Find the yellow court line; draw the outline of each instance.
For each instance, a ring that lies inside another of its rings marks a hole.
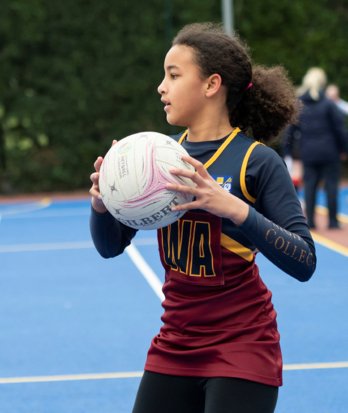
[[[348,256],[348,248],[322,235],[317,234],[314,230],[313,232],[311,232],[313,239],[318,243],[332,250],[345,256]],[[328,214],[328,209],[325,207],[316,205],[316,210],[319,214],[327,216]],[[340,213],[339,215],[338,213],[338,218],[339,222],[344,223],[348,223],[348,216],[344,214]]]
[[[313,236],[314,241],[324,246],[329,249],[348,257],[348,248],[340,244],[314,232],[311,232],[312,238]]]
[[[18,203],[14,206],[4,211],[0,215],[0,216],[4,217],[35,212],[42,209],[49,207],[52,203],[52,199],[48,197],[45,197],[41,199],[41,200],[33,202],[27,203]]]
[[[39,204],[43,206],[48,206],[52,203],[52,199],[49,197],[44,197],[39,201],[38,202]]]
[[[317,205],[319,206],[316,206],[316,211],[320,213],[322,215],[328,215],[328,209],[325,207],[321,206]],[[348,216],[342,213],[339,213],[338,216],[338,220],[343,223],[348,223]]]

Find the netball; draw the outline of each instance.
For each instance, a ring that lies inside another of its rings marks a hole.
[[[182,216],[185,211],[171,211],[172,206],[192,201],[193,196],[168,190],[164,187],[168,183],[183,183],[190,186],[195,186],[190,179],[172,175],[168,170],[173,167],[194,170],[193,166],[183,161],[181,157],[187,153],[185,149],[173,139],[166,135],[155,132],[141,132],[126,137],[111,147],[104,158],[100,171],[99,184],[101,196],[106,208],[116,219],[126,225],[135,229],[151,230],[166,226],[174,222]]]

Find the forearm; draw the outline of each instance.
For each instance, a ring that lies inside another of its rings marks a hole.
[[[123,252],[126,247],[130,244],[131,240],[137,231],[125,226],[119,222],[108,212],[103,213],[99,213],[92,208],[91,207],[90,224],[90,230],[93,242],[97,250],[102,257],[107,258],[115,257]]]
[[[301,236],[297,233],[295,233],[280,227],[266,218],[252,207],[250,207],[248,216],[244,223],[239,227],[260,252],[279,268],[300,281],[308,281],[314,272],[316,265],[315,249],[309,234],[307,239],[305,232]]]

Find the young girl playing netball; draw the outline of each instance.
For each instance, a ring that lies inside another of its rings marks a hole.
[[[185,127],[185,131],[175,138],[191,155],[184,160],[194,166],[195,172],[173,169],[173,175],[189,177],[195,184],[194,188],[168,183],[168,189],[193,194],[194,201],[174,208],[187,211],[179,221],[158,231],[159,254],[165,271],[163,325],[152,341],[145,365],[145,370],[136,399],[133,413],[271,413],[275,409],[279,387],[282,383],[282,360],[276,321],[276,314],[271,301],[271,294],[260,277],[255,257],[259,251],[283,271],[301,281],[308,281],[315,269],[316,261],[314,244],[287,169],[280,157],[263,143],[278,135],[282,128],[295,120],[297,113],[297,100],[292,86],[282,68],[253,67],[246,48],[238,38],[229,36],[213,24],[193,24],[183,28],[175,38],[164,60],[164,77],[158,89],[169,124]],[[90,224],[95,246],[103,257],[113,257],[121,254],[137,232],[119,223],[108,213],[99,196],[98,174],[103,158],[99,157],[94,164],[96,171],[91,176],[92,210]]]

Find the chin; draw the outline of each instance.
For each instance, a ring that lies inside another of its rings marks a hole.
[[[176,121],[169,118],[167,118],[167,123],[172,126],[179,126],[177,122]]]
[[[167,116],[166,120],[169,125],[174,126],[185,127],[185,124],[178,119],[174,119],[169,116]]]

